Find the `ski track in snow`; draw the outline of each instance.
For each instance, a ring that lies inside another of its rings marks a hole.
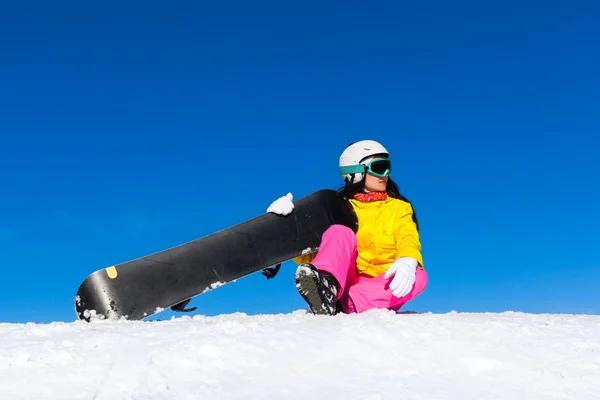
[[[90,400],[153,399],[344,399],[376,400],[393,399],[600,399],[600,315],[538,315],[508,312],[499,314],[400,314],[377,310],[358,315],[316,316],[301,310],[290,314],[249,316],[242,314],[223,315],[218,317],[186,316],[165,321],[105,321],[40,324],[0,324],[0,399]]]

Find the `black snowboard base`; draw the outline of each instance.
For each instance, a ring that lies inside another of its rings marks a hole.
[[[87,277],[80,286],[75,297],[75,310],[78,318],[87,321],[94,319],[116,319],[141,320],[168,308],[186,310],[187,300],[232,281],[262,270],[267,277],[275,271],[271,267],[301,255],[317,251],[324,231],[333,224],[342,224],[356,231],[358,223],[350,205],[336,191],[325,189],[295,201],[293,212],[286,216],[266,213],[232,227],[166,250],[96,271]]]

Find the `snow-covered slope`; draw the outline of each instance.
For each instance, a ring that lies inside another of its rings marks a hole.
[[[478,399],[600,399],[600,316],[504,314],[396,314],[385,311],[374,311],[359,315],[317,316],[298,311],[287,315],[248,316],[237,314],[214,317],[186,317],[160,322],[97,321],[92,323],[0,324],[0,399],[97,399],[221,399]]]

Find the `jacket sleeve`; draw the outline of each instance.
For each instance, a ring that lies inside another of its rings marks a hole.
[[[397,258],[404,257],[411,257],[419,262],[419,267],[423,269],[423,259],[421,253],[421,245],[419,240],[419,236],[416,225],[413,220],[413,211],[412,207],[409,203],[405,203],[407,206],[399,211],[399,217],[397,220],[396,236],[397,250]]]

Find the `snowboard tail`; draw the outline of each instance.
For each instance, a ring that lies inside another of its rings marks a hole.
[[[83,281],[78,290],[75,300],[75,310],[79,319],[88,320],[95,318],[140,320],[219,286],[304,254],[317,251],[324,231],[333,224],[342,224],[356,231],[357,223],[350,204],[334,190],[324,189],[295,201],[293,214],[283,216],[267,213],[234,226],[195,240],[149,255],[94,272]]]

